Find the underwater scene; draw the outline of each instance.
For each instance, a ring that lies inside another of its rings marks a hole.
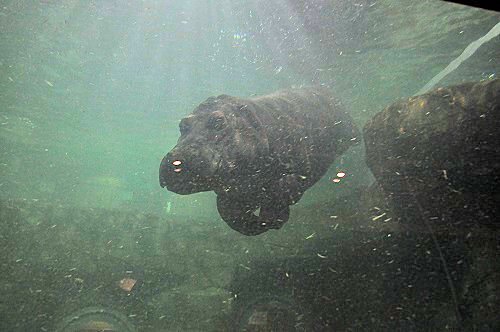
[[[0,1],[0,331],[145,331],[500,331],[500,268],[500,13],[488,8],[436,0],[246,0],[88,0]]]

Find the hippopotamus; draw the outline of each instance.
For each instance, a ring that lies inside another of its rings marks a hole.
[[[221,217],[231,228],[245,235],[257,235],[272,229],[279,229],[289,218],[290,206],[298,202],[306,190],[316,183],[326,172],[335,159],[358,141],[359,131],[348,112],[325,86],[281,90],[268,95],[245,98],[223,95],[208,98],[179,122],[180,137],[174,148],[164,156],[160,164],[159,175],[160,185],[175,193],[183,195],[206,191],[214,191],[217,197],[217,208]]]

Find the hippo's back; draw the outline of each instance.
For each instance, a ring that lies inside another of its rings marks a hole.
[[[285,159],[292,158],[302,158],[306,155],[311,162],[329,165],[337,156],[343,153],[358,140],[359,132],[352,119],[340,101],[334,97],[328,88],[322,87],[305,88],[281,90],[271,94],[249,99],[255,105],[259,117],[266,128],[270,144],[275,152]]]

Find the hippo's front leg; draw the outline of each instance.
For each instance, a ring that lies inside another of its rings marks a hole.
[[[259,207],[248,202],[240,201],[220,193],[217,197],[217,208],[222,219],[233,229],[245,235],[251,236],[260,234],[270,229],[279,229],[289,219],[289,207],[287,204],[273,201],[267,202],[260,207],[260,212],[258,216],[253,213]]]

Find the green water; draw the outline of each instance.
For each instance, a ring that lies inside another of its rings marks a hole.
[[[16,260],[65,269],[91,270],[93,254],[106,266],[106,255],[141,266],[144,272],[160,265],[178,276],[168,295],[148,295],[147,306],[158,321],[138,323],[143,331],[181,330],[223,330],[225,317],[211,322],[207,307],[227,313],[234,294],[219,291],[229,284],[233,269],[248,267],[258,257],[291,257],[308,243],[304,239],[313,233],[315,239],[338,226],[315,223],[315,213],[324,212],[335,221],[339,210],[347,216],[356,215],[356,204],[351,197],[374,180],[365,164],[363,146],[355,147],[334,163],[331,172],[346,170],[352,177],[334,190],[328,176],[308,191],[301,202],[291,210],[295,214],[284,228],[255,239],[244,237],[231,231],[218,216],[213,192],[180,197],[159,187],[158,169],[161,159],[175,144],[179,135],[178,122],[209,96],[226,94],[244,97],[269,93],[281,88],[322,83],[329,85],[348,107],[356,123],[361,127],[374,115],[398,98],[412,95],[454,59],[472,42],[487,33],[500,19],[500,14],[438,1],[389,0],[348,2],[336,1],[235,1],[221,0],[109,1],[44,0],[40,1],[0,1],[0,201],[20,202],[25,220],[32,226],[40,219],[49,227],[75,229],[57,234],[61,246],[50,246],[52,236],[32,234],[29,229],[0,238],[0,246],[10,259],[1,264],[9,272],[9,282],[16,290],[15,275],[21,271],[10,267]],[[496,37],[441,82],[440,86],[495,77],[500,69],[500,43]],[[95,235],[103,232],[117,238],[132,238],[136,228],[126,229],[120,221],[133,214],[141,214],[139,225],[146,227],[149,213],[157,230],[169,223],[168,238],[146,233],[142,255],[133,258],[134,250],[123,252],[105,247],[111,238]],[[16,330],[50,330],[65,310],[56,309],[42,318],[32,320],[24,310],[9,310],[10,319],[2,318],[5,305],[0,307],[0,319],[10,331],[18,320]],[[83,225],[92,218],[93,209],[117,213],[116,217],[105,216],[88,224],[92,231],[87,233],[72,224]],[[59,208],[63,211],[55,223],[47,216],[32,217],[31,210],[50,211]],[[63,255],[56,263],[51,252],[75,252],[71,259]],[[40,246],[32,251],[21,249],[37,240]],[[340,197],[343,205],[330,206],[326,203]],[[34,308],[30,315],[44,315],[45,310]],[[203,274],[183,284],[180,279]],[[33,256],[40,250],[47,252],[45,257]],[[77,251],[83,245],[87,254]],[[208,252],[216,252],[215,256],[204,256]],[[194,323],[198,316],[205,322]],[[26,306],[32,308],[26,294]]]

